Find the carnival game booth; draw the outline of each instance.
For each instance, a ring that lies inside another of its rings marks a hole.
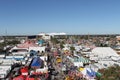
[[[19,55],[17,54],[21,55],[24,55],[24,57],[27,53],[28,55],[28,48],[20,47],[16,46],[12,48],[9,52],[13,54],[14,55]]]

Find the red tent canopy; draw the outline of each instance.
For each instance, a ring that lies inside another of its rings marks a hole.
[[[21,75],[19,76],[14,78],[13,80],[25,80],[25,77]]]
[[[20,70],[22,72],[20,73],[28,72],[28,67],[25,67]]]
[[[20,48],[25,48],[34,47],[38,47],[38,45],[30,41],[26,41],[26,42],[18,45],[17,47]]]
[[[25,79],[28,80],[35,80],[35,79],[36,78],[30,78],[29,76]],[[38,78],[36,80],[40,80],[42,79]]]
[[[28,75],[28,67],[25,67],[20,70],[22,75]]]

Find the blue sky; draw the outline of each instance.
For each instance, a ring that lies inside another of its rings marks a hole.
[[[106,34],[104,33],[109,34],[120,33],[120,0],[0,0],[0,35],[4,35],[7,30],[7,34],[31,34],[37,34],[41,32],[65,32],[69,34]]]

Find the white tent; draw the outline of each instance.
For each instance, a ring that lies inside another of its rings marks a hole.
[[[94,55],[99,57],[104,58],[108,56],[119,56],[112,48],[108,47],[97,47],[93,49],[92,52]]]
[[[44,46],[42,47],[29,47],[29,51],[34,50],[34,51],[45,52],[45,48],[47,47]]]
[[[83,62],[73,62],[74,66],[81,67],[83,67]]]

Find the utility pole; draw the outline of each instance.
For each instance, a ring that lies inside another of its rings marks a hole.
[[[89,32],[88,34],[88,41],[89,39]]]
[[[7,29],[5,29],[5,34],[4,41],[6,47],[7,44]]]

